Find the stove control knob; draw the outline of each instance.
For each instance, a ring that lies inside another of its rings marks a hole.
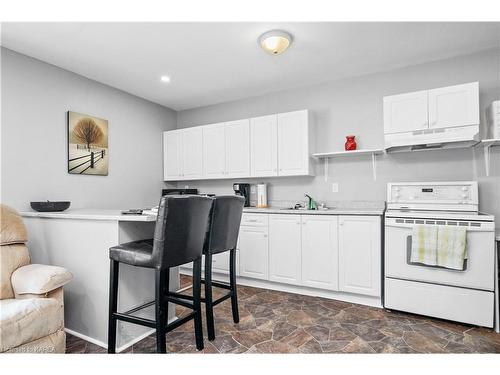
[[[469,195],[465,194],[460,195],[463,197],[461,198],[467,198],[467,196]]]
[[[469,188],[465,186],[463,187],[462,188],[463,191],[467,191],[468,189]]]

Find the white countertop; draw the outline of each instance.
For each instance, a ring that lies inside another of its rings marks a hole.
[[[245,207],[243,210],[244,213],[255,213],[278,214],[291,214],[314,215],[374,215],[379,216],[383,215],[384,211],[384,207],[343,207],[333,208],[326,210],[312,210],[298,209],[300,210],[285,209],[278,207],[259,208],[253,207]]]
[[[121,214],[121,210],[111,209],[69,209],[62,212],[47,212],[25,211],[20,212],[21,216],[26,217],[51,218],[91,220],[105,220],[143,222],[152,222],[156,221],[156,215],[125,215]],[[280,207],[270,207],[266,208],[246,207],[243,210],[244,213],[285,214],[324,215],[383,215],[385,208],[383,204],[365,204],[357,202],[343,202],[337,206],[332,206],[333,208],[326,210],[287,210]]]
[[[121,210],[103,209],[70,209],[62,212],[47,212],[25,211],[20,212],[21,216],[26,217],[51,218],[71,219],[92,220],[101,220],[124,221],[147,222],[156,222],[156,215],[125,215],[121,214]]]

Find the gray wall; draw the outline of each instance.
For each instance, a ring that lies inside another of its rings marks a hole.
[[[71,200],[73,207],[100,208],[129,208],[157,205],[160,189],[164,186],[162,164],[162,131],[176,128],[176,112],[169,109],[67,71],[6,49],[1,48],[1,103],[2,107],[1,120],[1,202],[22,209],[29,207],[29,201],[46,200]],[[66,114],[68,110],[94,115],[109,120],[109,176],[73,175],[67,174],[67,135]]]
[[[500,99],[500,68],[499,49],[481,52],[477,54],[423,64],[386,72],[273,93],[263,96],[182,111],[178,112],[177,124],[179,128],[308,108],[314,113],[316,124],[316,151],[323,152],[343,149],[346,134],[356,134],[359,148],[374,148],[383,147],[383,119],[382,96],[475,81],[480,81],[480,101],[482,109],[495,99]],[[331,159],[329,166],[329,182],[324,182],[323,169],[318,163],[316,177],[297,177],[261,179],[248,179],[252,183],[265,180],[270,184],[268,193],[271,200],[303,200],[303,193],[308,192],[319,200],[385,200],[386,182],[407,181],[479,180],[481,209],[500,215],[500,146],[492,150],[492,177],[485,178],[484,162],[482,149],[475,149],[476,161],[472,149],[382,155],[378,164],[378,178],[376,182],[372,181],[371,160],[368,156],[337,159]],[[190,185],[195,186],[206,192],[225,193],[231,192],[232,180],[182,183],[178,186]],[[331,182],[339,182],[339,193],[331,193]],[[484,124],[484,111],[482,111],[482,121]]]

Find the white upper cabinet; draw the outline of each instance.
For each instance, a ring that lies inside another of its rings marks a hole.
[[[203,176],[207,178],[222,178],[226,176],[226,151],[225,130],[225,126],[224,122],[219,124],[215,124],[202,127],[203,139]]]
[[[226,172],[229,177],[246,177],[250,176],[250,120],[246,119],[228,122],[227,121],[225,128],[225,138]]]
[[[429,90],[428,94],[429,112],[429,128],[435,128],[452,127],[457,126],[474,125],[479,124],[479,91],[478,82],[470,83]]]
[[[397,95],[389,96],[383,98],[384,110],[384,133],[393,133],[406,132],[425,129],[428,129],[428,91],[421,91]]]
[[[164,163],[164,180],[177,180],[182,179],[181,151],[181,132],[178,130],[163,132],[163,141]]]
[[[408,132],[420,130],[462,126],[479,124],[479,86],[478,82],[464,84],[408,93],[384,97],[384,133],[388,134]]]
[[[301,281],[301,219],[300,215],[280,214],[274,214],[269,216],[269,280],[277,282],[300,285]]]
[[[304,175],[308,175],[310,166],[309,137],[309,115],[307,110],[277,114],[278,162],[278,176]]]
[[[310,116],[307,110],[276,114],[248,119],[239,120],[170,131],[164,133],[164,179],[168,181],[183,180],[261,177],[311,175],[313,170],[311,161],[312,143]]]
[[[381,221],[379,216],[339,216],[339,287],[340,291],[375,296],[380,296],[381,290]]]
[[[250,119],[250,140],[251,172],[251,176],[254,177],[277,176],[278,157],[277,148],[278,143],[277,138],[277,115],[269,115]]]
[[[199,126],[194,128],[181,129],[181,144],[182,166],[182,179],[200,179],[203,175],[203,153],[202,130]]]
[[[338,216],[322,215],[302,215],[302,285],[311,287],[338,291]]]

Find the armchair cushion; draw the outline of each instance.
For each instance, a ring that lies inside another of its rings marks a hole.
[[[28,238],[26,228],[19,214],[13,209],[7,206],[2,204],[0,207],[0,245],[6,245],[20,243],[26,243]]]
[[[13,290],[16,295],[25,294],[44,294],[56,289],[64,285],[72,279],[72,274],[62,267],[36,264],[31,264],[19,268],[13,272],[11,279]]]
[[[6,351],[24,344],[44,337],[62,329],[63,325],[63,305],[57,300],[53,298],[33,298],[29,299],[5,299],[0,301],[0,352]]]
[[[11,276],[14,271],[23,266],[30,264],[30,258],[28,250],[25,244],[14,244],[12,245],[4,245],[0,246],[0,300],[3,299],[14,298],[14,292],[11,283]]]

